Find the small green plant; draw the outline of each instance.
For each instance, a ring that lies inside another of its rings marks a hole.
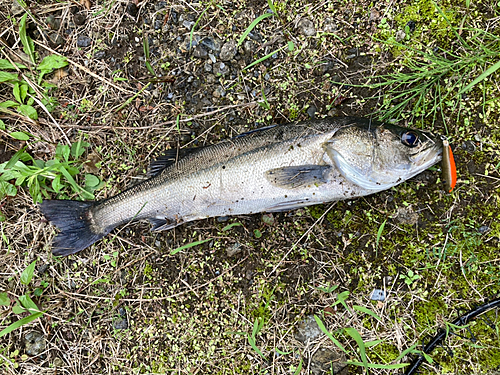
[[[21,19],[19,23],[19,33],[21,42],[24,48],[24,52],[30,57],[30,62],[35,66],[35,70],[28,70],[27,66],[4,59],[0,59],[0,83],[5,83],[12,86],[12,93],[15,100],[7,100],[0,103],[0,111],[6,112],[8,108],[15,109],[21,114],[33,120],[38,119],[38,113],[34,106],[36,100],[35,95],[41,96],[39,103],[43,104],[48,111],[52,110],[57,103],[49,94],[50,89],[56,86],[43,81],[44,76],[56,69],[62,68],[68,65],[66,58],[58,55],[52,55],[46,56],[38,65],[34,48],[34,44],[30,37],[26,34],[26,23],[27,13]],[[43,91],[37,90],[34,81],[43,88]],[[30,73],[37,71],[39,73]]]
[[[89,144],[83,141],[77,141],[70,146],[58,144],[56,148],[54,159],[46,161],[33,158],[26,150],[26,146],[14,154],[10,160],[0,165],[0,201],[7,196],[16,196],[18,187],[27,187],[34,202],[41,202],[44,197],[49,199],[49,193],[56,193],[62,198],[67,198],[73,194],[77,194],[84,199],[94,199],[94,191],[103,185],[102,181],[96,176],[88,173],[84,175],[84,185],[83,189],[75,180],[75,176],[80,173],[80,168],[83,164],[80,158]],[[29,134],[22,132],[11,132],[10,136],[14,138],[27,141],[36,138]]]
[[[417,274],[415,274],[412,270],[408,270],[408,271],[407,275],[401,274],[400,274],[399,278],[404,280],[405,284],[406,283],[410,288],[414,282],[415,282],[422,277],[421,276]]]
[[[17,329],[37,319],[43,315],[45,311],[40,311],[38,307],[30,297],[29,292],[20,296],[15,300],[15,304],[11,310],[11,315],[23,315],[30,314],[12,323],[1,331],[0,332],[0,338]],[[20,283],[28,287],[32,280],[36,264],[36,260],[27,266],[20,276]],[[10,306],[12,302],[6,292],[0,292],[0,306]],[[11,319],[7,318],[7,322]]]

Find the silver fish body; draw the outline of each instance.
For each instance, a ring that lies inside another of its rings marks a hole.
[[[177,151],[153,163],[153,177],[109,199],[95,202],[84,202],[49,200],[41,203],[41,210],[61,231],[54,241],[53,253],[57,255],[67,255],[84,249],[119,225],[135,220],[148,219],[153,225],[153,230],[165,230],[186,222],[209,217],[281,211],[322,203],[368,195],[394,186],[414,176],[441,160],[442,144],[439,138],[427,133],[357,118],[346,117],[325,119],[275,126],[244,134],[211,146]]]

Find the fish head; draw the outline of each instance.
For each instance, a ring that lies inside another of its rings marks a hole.
[[[339,129],[326,145],[327,154],[345,178],[349,181],[367,190],[378,191],[384,190],[403,182],[425,170],[441,160],[442,156],[442,140],[430,133],[401,127],[394,125],[369,122],[363,123],[358,123],[347,125]]]

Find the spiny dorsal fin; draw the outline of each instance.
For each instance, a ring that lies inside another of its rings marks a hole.
[[[196,147],[198,148],[175,149],[166,150],[164,154],[157,159],[150,163],[148,170],[147,176],[150,178],[155,176],[161,173],[165,169],[176,163],[180,160],[188,155],[195,153],[200,151],[204,147]]]
[[[267,179],[274,185],[280,187],[289,189],[296,188],[307,185],[320,185],[327,182],[324,176],[326,171],[332,167],[328,166],[307,165],[303,165],[299,166],[293,166],[273,169],[266,172],[265,174]]]

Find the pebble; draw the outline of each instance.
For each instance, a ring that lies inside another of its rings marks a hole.
[[[208,53],[205,47],[200,44],[196,46],[193,52],[193,56],[197,58],[201,58],[205,59],[208,58]]]
[[[64,362],[61,358],[57,357],[56,357],[53,362],[53,366],[56,367],[63,367],[65,363]]]
[[[92,43],[92,39],[87,36],[83,35],[79,35],[77,41],[77,46],[80,47],[84,48],[89,47]]]
[[[156,3],[155,4],[155,10],[158,11],[159,11],[167,7],[167,3],[164,1],[160,1]]]
[[[408,207],[401,207],[397,209],[396,214],[394,217],[395,222],[402,224],[413,225],[417,224],[419,216],[415,211]]]
[[[65,40],[56,32],[50,32],[49,34],[49,38],[50,42],[53,47],[63,46],[65,44]]]
[[[378,301],[384,301],[386,297],[385,291],[378,289],[374,289],[371,294],[370,297],[371,300]]]
[[[96,53],[95,51],[94,58],[100,60],[98,59],[102,59],[106,57],[106,52],[104,51],[97,51]]]
[[[223,45],[220,52],[220,56],[219,56],[222,61],[228,61],[232,59],[233,59],[236,54],[236,43],[234,40],[230,40]]]
[[[31,331],[25,335],[24,340],[25,351],[27,355],[32,356],[37,356],[44,352],[46,348],[46,341],[44,335],[37,331]]]
[[[314,119],[315,117],[315,113],[317,112],[317,108],[313,105],[312,105],[307,109],[307,113],[311,119]]]
[[[221,50],[221,43],[217,40],[211,36],[208,36],[203,39],[202,39],[200,43],[208,49],[216,53],[217,55]]]
[[[231,257],[242,251],[242,244],[238,242],[237,242],[232,245],[232,246],[227,248],[226,251],[228,257]]]
[[[212,64],[211,64],[207,62],[206,64],[205,62],[204,69],[207,72],[212,72]]]
[[[46,19],[46,22],[50,28],[50,29],[54,30],[58,30],[60,28],[61,24],[60,20],[55,18],[53,15],[49,15]]]
[[[462,149],[470,153],[474,153],[476,150],[476,146],[474,142],[470,140],[468,140],[462,144]]]
[[[338,27],[336,23],[334,22],[332,18],[328,17],[326,18],[325,19],[324,28],[324,32],[330,33],[334,33],[337,31]]]
[[[86,22],[86,17],[85,15],[81,13],[78,13],[74,15],[73,19],[75,24],[80,26],[85,24]]]
[[[478,228],[478,232],[481,234],[483,234],[487,233],[490,229],[488,226],[484,225]]]
[[[400,42],[404,40],[406,36],[406,33],[402,30],[398,30],[395,35],[395,38],[397,42]]]
[[[128,323],[127,319],[117,319],[113,324],[113,328],[119,330],[127,329],[128,327]]]
[[[303,18],[298,22],[298,27],[300,31],[303,35],[310,36],[315,36],[316,34],[316,30],[312,21],[307,18]]]
[[[221,75],[223,76],[227,75],[230,71],[229,66],[223,62],[218,62],[214,64],[213,71],[217,76]]]
[[[416,22],[412,20],[408,21],[406,25],[408,28],[410,33],[413,33],[415,31],[416,27]]]
[[[138,8],[135,3],[129,3],[126,8],[126,12],[131,16],[134,17],[136,16],[138,12]]]
[[[293,336],[299,341],[305,344],[309,341],[313,341],[320,337],[323,333],[319,327],[313,315],[309,315],[303,320],[299,323]]]
[[[311,373],[315,375],[332,374],[347,374],[346,356],[341,352],[334,352],[333,350],[326,348],[319,348],[312,357],[311,362]]]

